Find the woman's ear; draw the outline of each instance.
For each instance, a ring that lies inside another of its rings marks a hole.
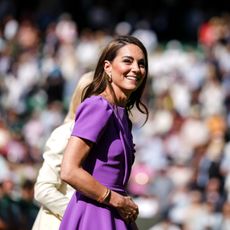
[[[104,63],[104,70],[107,74],[109,77],[111,74],[111,67],[112,69],[111,64],[108,60],[105,60]]]

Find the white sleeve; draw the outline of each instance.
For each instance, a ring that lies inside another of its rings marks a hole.
[[[66,207],[69,201],[69,197],[67,195],[67,184],[60,180],[60,176],[61,160],[62,162],[63,153],[66,146],[72,130],[73,123],[69,122],[55,129],[46,143],[45,148],[43,155],[44,160],[42,166],[39,171],[37,179],[35,185],[35,191],[34,196],[37,201],[56,215],[62,217],[64,213]]]

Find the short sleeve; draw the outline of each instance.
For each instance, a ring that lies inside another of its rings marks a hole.
[[[90,141],[96,143],[102,134],[110,118],[113,111],[112,110],[111,106],[106,100],[99,96],[93,96],[89,98],[88,98],[82,102],[78,108],[76,115],[76,117],[74,127],[72,132],[72,136],[76,136]]]

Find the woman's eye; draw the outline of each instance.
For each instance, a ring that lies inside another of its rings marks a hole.
[[[139,64],[139,67],[144,68],[145,68],[145,65],[143,64]]]
[[[127,63],[131,63],[131,60],[127,59],[124,59],[124,62]]]
[[[139,66],[143,68],[144,67],[145,69],[145,63],[143,62],[139,62]]]

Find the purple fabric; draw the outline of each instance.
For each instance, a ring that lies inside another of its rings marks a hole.
[[[102,96],[93,96],[86,99],[79,107],[76,116],[76,120],[72,135],[89,140],[95,143],[93,148],[83,165],[84,169],[86,170],[94,176],[96,180],[113,190],[122,194],[127,194],[125,189],[127,185],[131,169],[134,159],[134,151],[131,132],[130,122],[125,109],[121,107],[114,108]],[[97,202],[84,196],[80,192],[75,192],[66,210],[60,226],[60,230],[73,230],[77,229],[82,230],[93,230],[97,229],[104,230],[122,230],[133,229],[131,224],[127,225],[121,218],[115,209],[109,206]]]

